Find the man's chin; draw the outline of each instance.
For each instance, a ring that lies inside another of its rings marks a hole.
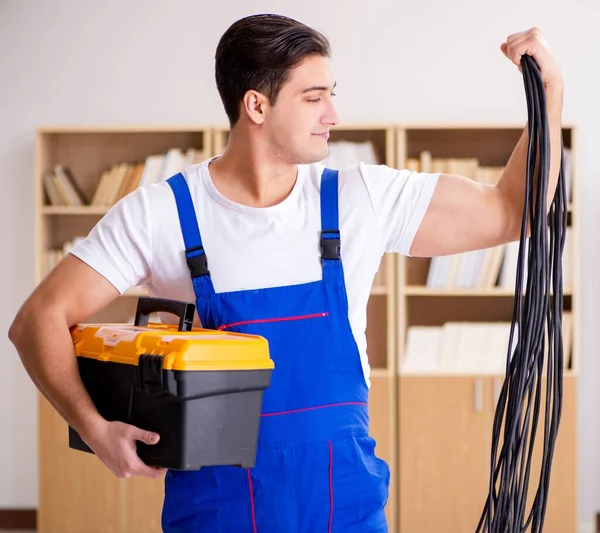
[[[320,163],[326,158],[328,154],[328,149],[320,153],[304,154],[302,156],[298,156],[294,164],[305,164]]]

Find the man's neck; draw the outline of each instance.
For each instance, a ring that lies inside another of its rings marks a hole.
[[[297,178],[298,170],[297,165],[290,165],[264,153],[258,147],[234,138],[230,138],[226,148],[221,156],[211,162],[209,168],[212,181],[214,185],[221,194],[233,202],[253,207],[269,207],[280,203],[291,193]]]

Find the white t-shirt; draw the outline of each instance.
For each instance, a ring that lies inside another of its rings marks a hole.
[[[215,291],[224,292],[306,283],[323,278],[320,254],[320,179],[324,167],[320,164],[299,165],[297,180],[289,196],[278,205],[262,208],[239,205],[225,198],[215,187],[210,177],[208,160],[189,167],[184,172],[192,197]],[[349,320],[360,354],[366,381],[370,385],[366,335],[366,309],[373,280],[385,251],[408,255],[414,237],[428,206],[439,175],[394,169],[383,165],[366,165],[361,163],[339,169],[339,222],[342,256],[349,308]],[[166,182],[139,188],[115,204],[85,238],[70,251],[105,277],[122,293],[133,286],[144,285],[151,295],[192,302],[196,301],[184,252],[185,248],[173,192]],[[166,322],[175,321],[176,317],[166,314],[160,318]]]

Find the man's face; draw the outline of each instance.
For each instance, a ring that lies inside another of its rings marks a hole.
[[[328,140],[330,128],[340,121],[332,100],[335,83],[333,77],[329,58],[321,56],[312,56],[289,72],[288,80],[282,87],[274,106],[270,107],[264,125],[269,141],[278,157],[290,164],[304,164],[321,161],[328,155]]]

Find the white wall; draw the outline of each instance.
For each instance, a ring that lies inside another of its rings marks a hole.
[[[4,252],[0,261],[0,331],[6,332],[16,310],[33,286],[33,168],[34,128],[39,124],[182,123],[212,123],[226,120],[213,81],[213,56],[219,36],[233,20],[252,12],[269,11],[291,15],[325,32],[333,43],[339,109],[345,121],[523,121],[527,115],[520,72],[500,53],[499,45],[508,34],[535,26],[541,27],[561,64],[566,84],[564,119],[579,125],[579,190],[582,237],[582,337],[583,349],[580,404],[580,521],[590,524],[596,509],[600,509],[600,463],[597,459],[600,392],[597,348],[600,344],[599,270],[597,193],[600,174],[595,155],[600,133],[595,132],[600,113],[597,100],[599,37],[596,23],[600,18],[600,5],[590,0],[573,0],[567,10],[564,1],[546,0],[484,2],[480,0],[358,1],[288,0],[272,1],[244,0],[212,2],[159,1],[153,6],[148,1],[0,0],[0,214],[0,229]],[[36,415],[34,391],[5,335],[1,335],[0,350],[3,355],[0,394],[0,507],[34,507],[37,501],[36,466]]]

